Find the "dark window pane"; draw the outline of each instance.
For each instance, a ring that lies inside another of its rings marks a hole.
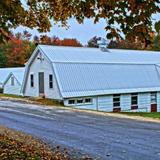
[[[11,77],[11,85],[14,86],[14,77]]]
[[[75,104],[75,100],[70,100],[69,99],[68,104]]]
[[[132,101],[132,105],[137,105],[138,104],[137,101]]]
[[[49,75],[49,81],[53,81],[53,76],[51,75]]]
[[[83,103],[83,99],[79,99],[78,98],[77,103]]]
[[[113,107],[114,107],[117,108],[115,107],[120,107],[120,94],[117,94],[113,95]]]
[[[85,101],[85,103],[91,103],[92,102],[91,98],[86,98]]]
[[[131,95],[131,105],[138,105],[138,94],[136,93],[132,94]]]
[[[116,107],[120,107],[120,102],[117,102],[113,103],[113,106]]]
[[[34,87],[34,77],[32,73],[30,76],[30,83],[31,87]]]
[[[120,97],[116,98],[113,98],[114,103],[115,102],[119,102],[120,101]]]
[[[53,88],[53,75],[49,75],[49,88]]]

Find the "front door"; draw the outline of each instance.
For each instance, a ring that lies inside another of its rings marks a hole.
[[[157,104],[151,104],[151,112],[157,112]]]
[[[39,94],[44,94],[44,72],[39,72]]]

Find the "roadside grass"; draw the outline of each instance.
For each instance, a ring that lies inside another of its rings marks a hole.
[[[29,135],[24,134],[20,132],[11,129],[5,128],[7,127],[0,126],[0,160],[45,160],[79,160],[91,160],[93,159],[86,155],[77,158],[77,157],[71,154],[66,150],[68,149],[62,149],[58,146],[54,148],[51,148],[45,144]]]
[[[34,98],[30,98],[32,97],[28,98],[26,98],[34,102],[36,102],[40,104],[52,106],[64,106],[62,102],[56,101],[51,99],[47,99],[41,98],[43,99],[38,98],[40,99]]]
[[[8,98],[6,97],[11,98],[23,98],[25,97],[18,95],[20,96],[16,95],[6,94],[0,93],[0,97],[4,97]]]
[[[152,113],[148,112],[119,112],[119,114],[122,114],[132,116],[139,116],[144,117],[153,118],[160,119],[160,112],[153,112],[155,113],[151,112]]]
[[[27,97],[15,95],[7,94],[0,94],[0,98],[10,98],[14,100],[24,100],[25,102],[25,100],[29,103],[30,102],[43,105],[56,106],[64,106],[62,102],[57,101],[50,99],[41,98]]]

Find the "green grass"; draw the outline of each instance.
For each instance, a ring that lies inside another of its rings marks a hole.
[[[38,103],[39,104],[53,106],[64,106],[63,103],[55,100],[42,98],[27,97],[25,97],[16,95],[6,94],[0,94],[0,98],[12,98],[14,101],[14,97],[16,100],[17,98],[20,99],[25,100],[23,101],[27,100],[31,101],[33,104],[35,101],[36,105]]]
[[[8,98],[6,97],[11,98],[25,98],[22,96],[14,95],[8,94],[4,94],[0,93],[0,99],[1,97],[5,97]]]
[[[31,98],[26,98],[34,102],[45,105],[54,106],[64,106],[63,103],[55,100],[49,99],[43,99],[45,98],[39,99],[33,98],[29,97]]]
[[[150,112],[120,112],[120,114],[123,114],[131,116],[140,116],[144,117],[155,118],[160,119],[160,112],[148,113]]]

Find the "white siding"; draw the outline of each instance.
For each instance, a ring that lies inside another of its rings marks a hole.
[[[151,102],[150,93],[139,93],[138,96],[138,109],[139,107],[138,111],[140,111],[147,112],[145,111],[150,112],[151,108]]]
[[[38,73],[40,72],[44,72],[44,88],[45,96],[46,98],[55,99],[61,99],[60,93],[59,90],[52,66],[49,62],[45,56],[43,61],[41,61],[36,58],[40,55],[37,55],[37,56],[32,63],[29,69],[29,73],[27,79],[25,91],[24,95],[26,96],[39,97],[39,88]],[[53,76],[53,87],[51,90],[49,87],[49,74],[52,74]],[[30,84],[30,75],[33,74],[34,76],[34,87],[31,87]]]
[[[98,99],[98,110],[101,111],[113,111],[113,96],[109,95],[110,96],[99,96]]]
[[[150,93],[139,93],[138,96],[138,109],[136,110],[131,110],[131,94],[121,94],[121,99],[120,103],[121,107],[121,111],[142,112],[150,112],[151,110],[151,100]],[[88,105],[82,104],[84,105],[71,105],[76,108],[87,109],[97,110],[97,107],[99,111],[101,111],[112,112],[113,110],[113,95],[108,95],[104,96],[92,97],[93,99],[93,103]],[[157,102],[158,110],[160,113],[160,92],[158,92],[157,95]],[[68,104],[68,99],[67,99],[65,100],[64,101],[64,105],[67,106],[72,106]]]
[[[130,111],[131,107],[131,94],[122,94],[121,97],[121,111]]]
[[[160,112],[160,92],[157,92],[157,102],[158,112]]]
[[[4,86],[4,90],[3,93],[8,94],[19,95],[23,95],[19,92],[21,91],[21,87],[20,83],[18,83],[17,79],[13,76],[11,76],[5,84]],[[14,79],[14,84],[12,87],[11,82],[11,77],[15,78]]]
[[[72,105],[68,104],[68,99],[65,99],[64,101],[64,105],[67,106],[71,106],[75,108],[83,109],[96,110],[97,110],[97,98],[96,97],[92,97],[92,103],[90,104],[82,104]]]

